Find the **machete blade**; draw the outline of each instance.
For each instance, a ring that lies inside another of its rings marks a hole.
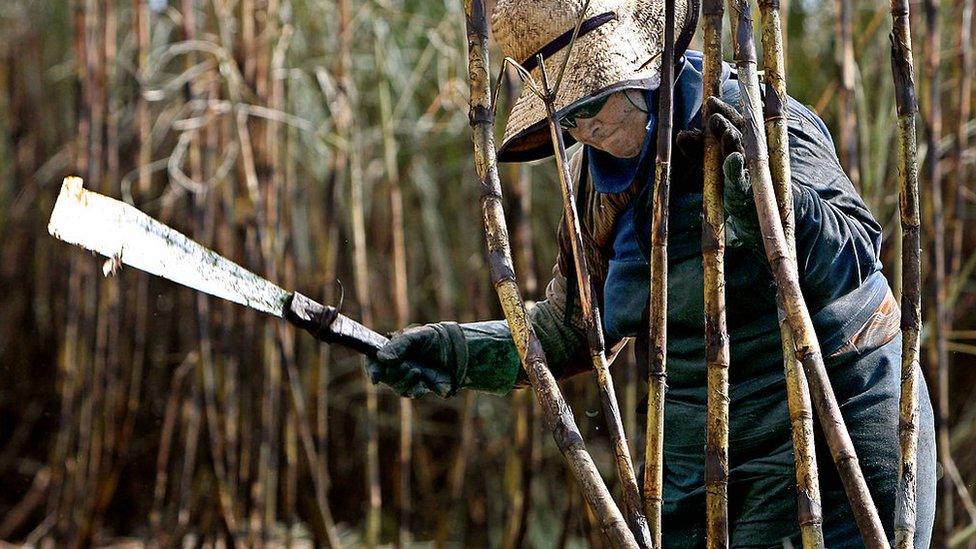
[[[319,340],[343,345],[371,356],[388,341],[384,336],[339,313],[336,308],[322,305],[298,293],[293,294],[195,242],[179,232],[153,219],[133,206],[85,189],[81,178],[69,177],[64,180],[48,225],[49,234],[63,241],[80,246],[110,258],[103,269],[106,276],[125,264],[183,285],[287,320],[311,333]]]
[[[115,263],[121,263],[220,298],[226,299],[281,318],[290,293],[197,243],[175,230],[151,218],[131,205],[84,189],[82,179],[70,176],[64,180],[48,226],[51,235],[68,243],[75,244],[110,258]]]

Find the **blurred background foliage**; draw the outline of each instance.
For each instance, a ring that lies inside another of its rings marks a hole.
[[[388,390],[375,391],[375,411],[358,356],[321,346],[273,320],[128,269],[103,279],[98,259],[48,237],[45,226],[63,175],[81,174],[87,186],[133,205],[290,289],[335,302],[337,277],[345,286],[345,312],[390,332],[406,323],[501,318],[487,272],[467,117],[467,52],[461,3],[456,0],[9,0],[0,3],[0,540],[50,545],[301,542],[557,546],[603,543],[525,390],[504,398],[467,394],[450,400],[425,398],[406,407]],[[950,369],[942,418],[952,460],[944,463],[937,542],[973,547],[976,510],[968,493],[976,485],[976,240],[973,237],[972,1],[919,3],[914,21],[916,69],[922,99],[921,154],[942,167],[936,181],[923,180],[927,339],[922,354],[933,393],[939,365]],[[885,272],[897,281],[898,185],[894,179],[894,98],[887,35],[891,28],[888,3],[785,1],[790,93],[813,107],[833,130],[841,158],[885,230]],[[527,299],[540,299],[555,253],[554,235],[562,207],[551,161],[501,168],[519,277]],[[613,478],[595,386],[587,375],[562,384],[605,479]],[[614,367],[632,447],[643,448],[639,418],[633,412],[644,383],[636,378],[631,355]],[[941,361],[931,344],[934,295],[944,295],[948,357]],[[943,281],[931,275],[936,214],[943,215],[947,274]],[[930,84],[937,73],[943,124],[932,125]],[[517,85],[506,80],[499,98],[499,128]],[[396,242],[405,242],[405,279],[396,280]],[[932,209],[932,192],[941,191],[944,207]]]

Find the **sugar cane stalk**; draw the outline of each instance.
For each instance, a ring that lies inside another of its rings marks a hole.
[[[582,236],[564,140],[554,106],[557,90],[551,89],[544,60],[539,55],[539,65],[541,72],[542,95],[555,152],[562,194],[564,222],[570,237],[581,311],[586,328],[589,350],[611,441],[616,468],[623,494],[623,507],[630,529],[643,546],[650,547],[650,536],[629,448],[605,352],[605,345],[599,307],[593,298],[589,268],[584,254]],[[568,58],[573,45],[571,41],[566,54]]]
[[[770,173],[765,133],[762,128],[760,96],[757,69],[757,59],[753,37],[751,10],[748,0],[728,0],[732,27],[733,56],[738,69],[745,123],[744,140],[745,158],[751,181],[766,254],[795,340],[797,358],[803,366],[811,385],[811,392],[827,441],[852,507],[856,522],[867,547],[888,547],[887,541],[877,511],[858,463],[858,459],[827,375],[819,345],[800,287],[796,266],[791,261],[778,210]]]
[[[839,73],[839,106],[838,119],[840,124],[839,149],[843,164],[854,186],[860,186],[860,170],[858,148],[858,127],[854,93],[855,87],[855,66],[852,24],[852,15],[853,7],[850,0],[835,0],[836,13],[835,28],[836,44],[835,55]]]
[[[526,315],[525,307],[516,281],[502,204],[501,189],[496,165],[489,75],[488,28],[484,0],[464,0],[468,51],[468,66],[471,88],[469,118],[473,131],[475,165],[481,191],[481,202],[485,225],[491,277],[525,370],[538,398],[547,425],[553,433],[554,441],[566,459],[590,506],[600,519],[603,531],[614,546],[639,547],[587,451],[571,410],[561,394],[552,373],[548,369],[541,345]]]
[[[900,448],[899,479],[896,499],[895,522],[896,547],[905,549],[914,547],[916,511],[918,420],[918,372],[921,318],[921,256],[917,148],[915,122],[918,106],[915,88],[908,0],[891,0],[891,11],[893,26],[891,37],[892,68],[898,117],[897,168],[900,186],[899,195],[902,232],[902,281],[901,314],[902,344],[901,389],[899,412],[899,438]]]
[[[409,322],[409,302],[407,282],[406,248],[404,230],[403,198],[397,163],[398,146],[394,132],[394,125],[389,86],[384,82],[380,87],[380,96],[383,142],[384,164],[389,186],[390,221],[393,255],[393,302],[396,322],[398,326],[406,326]],[[396,547],[404,547],[410,542],[411,507],[410,503],[412,460],[412,400],[403,397],[399,401],[399,431],[397,489],[395,493],[395,504],[398,523]],[[377,43],[376,57],[379,63],[382,54]]]
[[[765,78],[767,85],[764,104],[766,135],[768,140],[769,164],[790,262],[796,266],[795,234],[789,154],[788,127],[785,109],[787,102],[785,62],[780,17],[780,0],[758,0],[761,15]],[[820,491],[813,432],[813,412],[807,378],[796,359],[794,337],[786,318],[783,306],[779,304],[779,320],[784,360],[784,368],[793,441],[797,488],[797,506],[803,544],[805,548],[824,548]]]
[[[71,463],[68,458],[74,439],[70,426],[74,425],[77,417],[76,411],[81,381],[79,365],[83,318],[82,295],[83,276],[82,265],[76,257],[72,257],[69,267],[64,334],[60,343],[58,361],[60,408],[58,433],[54,442],[51,460],[54,470],[46,512],[55,517],[52,538],[62,539],[67,526],[64,502],[70,495],[69,481],[72,474]],[[75,134],[72,148],[73,168],[80,174],[87,174],[88,160],[85,145],[88,139],[90,121],[85,97],[88,75],[84,67],[87,45],[85,38],[85,6],[83,0],[74,0],[72,4],[73,48],[75,60],[75,87],[78,99],[76,111]]]
[[[331,107],[337,137],[344,145],[335,147],[329,174],[325,186],[324,230],[325,236],[323,255],[324,278],[331,286],[338,269],[340,245],[337,211],[343,189],[342,185],[347,182],[350,174],[348,141],[352,117],[350,100],[351,78],[351,33],[349,28],[350,16],[347,0],[337,0],[336,5],[336,52],[332,73],[336,83],[335,95]],[[328,461],[329,453],[329,410],[330,390],[329,386],[333,357],[330,345],[321,345],[319,349],[316,400],[316,433],[320,458],[316,466],[327,490],[330,483]],[[327,526],[325,536],[330,547],[340,546],[335,528]],[[329,292],[325,289],[324,293],[328,299]]]
[[[532,506],[532,480],[538,468],[538,463],[541,457],[539,439],[536,433],[539,425],[537,416],[534,412],[534,404],[529,393],[520,390],[513,395],[512,403],[515,408],[515,443],[509,458],[511,466],[517,473],[508,495],[511,506],[509,510],[501,545],[502,549],[515,549],[524,545]]]
[[[541,456],[538,432],[539,423],[531,394],[521,391],[512,395],[511,401],[515,411],[514,425],[515,433],[515,444],[508,458],[517,475],[517,480],[510,483],[511,489],[508,498],[511,503],[502,540],[502,549],[515,549],[525,544],[532,503],[533,478],[538,470]],[[526,294],[530,296],[536,295],[538,284],[535,268],[536,263],[533,251],[533,234],[530,221],[531,209],[531,182],[526,168],[514,162],[509,169],[510,194],[509,201],[511,208],[509,215],[512,222],[512,242],[516,250],[514,260],[517,271],[524,273],[523,283]],[[505,91],[504,96],[510,99],[510,108],[518,95],[516,81],[519,77],[516,69],[510,66],[506,70],[504,81]]]
[[[724,274],[725,235],[721,146],[711,132],[704,132],[703,206],[704,216],[702,244],[704,279],[705,335],[707,373],[707,407],[705,460],[706,514],[706,546],[711,549],[727,548],[729,544],[728,521],[729,427],[729,345],[726,321],[726,308]],[[721,97],[722,47],[722,19],[724,11],[722,0],[705,0],[702,5],[704,54],[703,75],[704,96]],[[707,121],[710,114],[706,108],[703,119]]]
[[[976,3],[972,0],[964,0],[961,8],[958,47],[960,82],[958,88],[958,111],[956,131],[956,150],[954,170],[956,192],[955,216],[953,227],[951,262],[949,270],[949,280],[956,280],[962,265],[963,251],[962,253],[964,231],[966,223],[965,214],[967,203],[965,196],[969,174],[969,166],[967,160],[969,145],[969,138],[967,127],[971,119],[974,63],[972,38],[973,22],[973,14]]]
[[[356,299],[361,308],[361,317],[368,325],[372,325],[373,311],[369,282],[369,274],[365,212],[363,192],[363,171],[359,149],[360,136],[351,123],[354,108],[350,98],[353,84],[350,58],[352,32],[349,0],[337,0],[339,48],[338,71],[339,92],[336,103],[343,117],[340,129],[346,149],[342,155],[349,167],[349,178],[355,290]],[[367,546],[374,547],[379,543],[382,500],[379,466],[378,399],[375,388],[365,376],[363,381],[366,400],[366,459],[365,476],[368,504],[366,516],[364,537]]]
[[[946,335],[948,312],[946,305],[945,228],[943,208],[943,174],[938,144],[942,137],[943,127],[941,101],[941,31],[939,19],[940,2],[936,0],[925,0],[925,66],[928,78],[926,119],[928,123],[926,135],[927,154],[924,174],[928,184],[931,203],[932,239],[931,246],[933,271],[932,284],[934,296],[932,307],[933,319],[933,341],[930,379],[936,380],[935,419],[939,463],[946,469],[950,468],[949,419],[949,360]],[[950,475],[942,475],[939,511],[943,539],[950,539],[954,526],[954,485]]]
[[[663,465],[664,409],[666,378],[667,316],[668,256],[667,252],[672,120],[672,89],[674,77],[674,0],[666,0],[664,42],[658,98],[659,104],[656,155],[651,240],[649,320],[649,376],[644,487],[645,511],[651,530],[655,547],[661,547],[662,532],[661,513],[663,501]]]
[[[367,325],[373,325],[373,313],[371,295],[369,288],[369,273],[367,248],[362,166],[358,151],[359,136],[354,129],[351,142],[350,201],[352,208],[352,223],[354,264],[355,268],[356,298],[361,307],[360,316]],[[367,441],[366,456],[366,483],[369,506],[367,510],[365,529],[366,546],[374,547],[379,543],[382,500],[379,465],[378,398],[375,387],[364,376],[363,383],[366,399],[366,408],[367,412],[365,431]]]
[[[136,74],[138,83],[136,101],[135,114],[136,138],[138,145],[137,167],[138,171],[138,188],[140,193],[145,194],[149,192],[151,183],[151,174],[149,170],[149,165],[151,161],[151,137],[149,111],[148,104],[143,95],[142,88],[145,84],[145,78],[148,71],[148,53],[150,45],[149,24],[150,11],[147,0],[133,0],[133,31],[136,50]]]
[[[160,442],[155,465],[156,475],[153,493],[153,502],[150,514],[150,525],[152,534],[156,540],[164,538],[165,532],[162,528],[164,502],[168,484],[168,468],[177,420],[176,416],[180,398],[181,389],[184,380],[195,364],[196,356],[194,352],[189,354],[174,372],[170,382],[170,389],[166,401],[164,417],[160,437]]]
[[[894,8],[893,63],[898,114],[898,170],[900,182],[900,204],[902,231],[902,317],[901,322],[903,338],[899,427],[900,453],[898,495],[896,501],[896,546],[901,547],[914,547],[916,515],[916,488],[918,425],[918,374],[921,316],[921,267],[919,199],[915,125],[917,106],[912,65],[907,0],[896,15]]]

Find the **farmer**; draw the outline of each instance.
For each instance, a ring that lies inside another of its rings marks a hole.
[[[793,454],[773,279],[766,260],[741,149],[736,75],[725,65],[722,98],[712,98],[711,119],[702,120],[702,54],[686,50],[697,24],[697,0],[678,0],[674,98],[674,126],[677,133],[670,200],[667,379],[665,434],[664,547],[704,546],[706,378],[703,311],[702,222],[702,133],[713,132],[723,145],[727,242],[725,275],[731,359],[729,517],[732,546],[781,547],[785,538],[800,546]],[[654,189],[655,119],[663,27],[663,0],[591,0],[555,103],[568,144],[583,143],[572,159],[585,249],[612,357],[635,336],[638,354],[647,349],[650,210]],[[830,378],[888,537],[893,538],[894,495],[897,483],[900,350],[899,308],[882,273],[879,256],[882,231],[837,161],[831,136],[820,118],[792,99],[788,111],[797,256],[803,292],[810,309]],[[445,398],[465,388],[502,395],[527,382],[505,321],[466,323],[441,322],[397,333],[368,365],[372,381],[386,383],[402,396],[418,397],[431,391]],[[554,68],[561,65],[582,2],[578,0],[499,0],[492,16],[493,32],[505,55],[522,63],[538,81],[537,52]],[[559,227],[559,255],[545,297],[529,313],[553,374],[560,379],[590,370],[568,235]],[[532,161],[553,154],[542,101],[524,89],[509,117],[498,154],[501,161]],[[817,448],[826,546],[862,547],[850,507],[818,426]],[[932,411],[926,387],[920,382],[917,548],[929,546],[935,508],[935,452]]]

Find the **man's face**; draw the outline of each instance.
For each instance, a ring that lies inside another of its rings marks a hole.
[[[637,90],[623,90],[611,94],[603,107],[596,115],[589,118],[575,118],[575,128],[566,130],[575,140],[603,151],[619,158],[632,158],[640,153],[646,133],[647,117],[647,107],[642,93]]]

